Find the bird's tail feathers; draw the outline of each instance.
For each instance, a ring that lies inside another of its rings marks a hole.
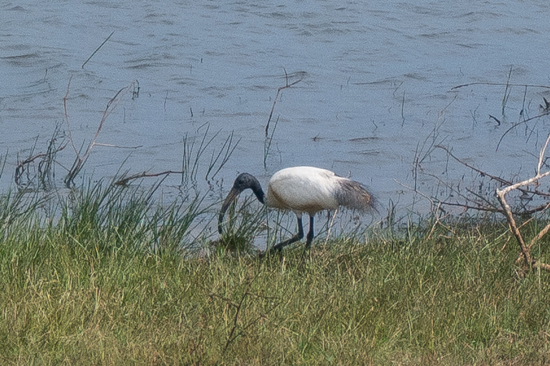
[[[347,179],[343,179],[340,183],[340,189],[337,194],[337,198],[339,205],[341,205],[351,209],[362,210],[367,210],[375,208],[375,199],[361,183],[351,180]]]

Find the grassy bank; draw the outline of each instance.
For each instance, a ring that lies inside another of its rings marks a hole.
[[[487,224],[482,227],[452,228],[438,226],[434,232],[411,228],[409,234],[394,240],[374,237],[366,244],[340,238],[324,246],[313,246],[310,259],[303,261],[301,246],[283,251],[284,257],[273,256],[260,261],[256,257],[215,255],[208,258],[187,258],[176,249],[185,242],[189,228],[201,212],[189,203],[158,209],[149,204],[150,193],[129,193],[128,189],[94,186],[68,198],[55,208],[57,219],[45,218],[41,202],[17,200],[16,196],[3,198],[2,231],[0,238],[0,360],[4,365],[55,364],[169,364],[316,365],[399,364],[420,365],[493,364],[510,365],[550,363],[550,330],[549,275],[535,271],[523,280],[513,273],[517,251],[505,226]],[[162,246],[161,252],[150,250],[152,243]]]

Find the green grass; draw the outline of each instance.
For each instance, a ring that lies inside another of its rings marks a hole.
[[[185,255],[189,229],[203,212],[198,209],[200,199],[160,209],[151,204],[152,193],[99,184],[74,192],[59,204],[57,219],[48,218],[37,200],[14,199],[14,195],[2,196],[2,210],[22,213],[2,216],[0,240],[0,362],[5,365],[120,365],[124,364],[269,365],[460,365],[517,365],[550,363],[550,329],[549,274],[535,271],[523,280],[515,274],[514,262],[518,253],[504,225],[494,224],[454,226],[450,237],[448,228],[438,224],[433,231],[410,226],[408,234],[391,240],[372,233],[367,244],[344,238],[311,248],[311,258],[304,259],[302,245],[283,250],[283,258],[276,255],[260,260],[256,257],[215,254],[207,259]],[[160,251],[151,250],[152,241],[162,247]]]

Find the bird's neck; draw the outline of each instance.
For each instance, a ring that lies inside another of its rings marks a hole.
[[[265,195],[260,185],[259,184],[251,187],[252,190],[255,195],[259,201],[263,204],[265,204]]]

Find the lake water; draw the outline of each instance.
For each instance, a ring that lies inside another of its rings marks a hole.
[[[544,96],[549,100],[550,26],[550,3],[544,0],[522,1],[513,0],[462,2],[430,1],[312,1],[217,1],[47,1],[4,1],[0,6],[0,151],[7,161],[0,183],[3,190],[13,185],[17,162],[46,150],[57,125],[67,139],[70,131],[76,150],[92,142],[108,101],[121,89],[134,82],[132,89],[124,94],[104,123],[95,145],[76,184],[85,177],[108,180],[120,171],[157,173],[168,170],[181,171],[183,151],[198,153],[203,138],[212,139],[201,154],[196,188],[212,192],[211,199],[220,199],[240,171],[252,173],[265,183],[273,172],[284,167],[299,165],[322,166],[366,184],[379,199],[379,221],[386,213],[390,200],[400,213],[426,213],[431,203],[411,190],[415,187],[423,194],[453,201],[443,183],[468,187],[477,175],[448,157],[447,152],[433,147],[440,143],[470,165],[505,178],[527,178],[536,169],[537,155],[548,133],[548,117],[532,120],[511,130],[496,148],[505,131],[516,123],[539,114]],[[221,150],[231,133],[237,147],[220,171],[205,178],[212,155]],[[55,179],[59,187],[76,154],[71,144],[56,155]],[[265,129],[278,87],[299,80],[294,86],[280,91],[268,132],[272,140],[266,155]],[[174,173],[162,183],[167,197],[178,194],[181,177]],[[67,94],[68,128],[62,100]]]

